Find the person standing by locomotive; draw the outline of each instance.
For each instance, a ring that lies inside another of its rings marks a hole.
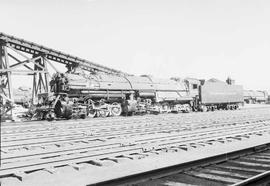
[[[60,86],[60,90],[62,93],[65,89],[65,81],[66,81],[63,73],[61,73],[60,76],[60,81],[59,79]]]

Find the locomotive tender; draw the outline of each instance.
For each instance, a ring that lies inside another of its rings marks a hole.
[[[217,80],[206,81],[188,78],[184,80],[178,78],[164,79],[160,79],[149,76],[133,76],[129,75],[121,76],[98,73],[91,73],[81,70],[79,67],[65,73],[55,73],[50,83],[53,95],[43,94],[39,96],[38,108],[41,119],[64,118],[78,117],[82,118],[89,117],[97,117],[118,116],[122,114],[127,115],[132,115],[135,113],[155,113],[172,112],[176,113],[180,112],[203,111],[222,109],[237,109],[243,102],[243,86],[235,85],[229,82],[225,83]]]

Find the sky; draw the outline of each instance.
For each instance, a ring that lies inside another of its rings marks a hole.
[[[125,72],[136,75],[146,74],[161,78],[180,77],[192,77],[205,79],[216,78],[224,81],[229,75],[238,84],[243,85],[245,89],[266,90],[270,91],[269,75],[270,49],[270,1],[254,0],[120,0],[0,0],[0,14],[1,20],[0,31],[12,35],[55,49]],[[14,80],[14,86],[19,86],[28,81],[20,77]]]

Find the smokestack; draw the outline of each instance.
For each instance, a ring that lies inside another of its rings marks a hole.
[[[233,85],[235,84],[235,80],[234,80],[229,77],[228,77],[226,81],[228,83],[226,84]]]

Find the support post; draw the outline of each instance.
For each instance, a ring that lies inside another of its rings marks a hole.
[[[8,56],[7,48],[4,43],[0,41],[0,71],[1,69],[0,76],[0,92],[1,100],[0,104],[1,108],[1,120],[10,119],[12,119],[12,111],[13,97],[12,82],[11,77],[11,73]]]
[[[34,59],[38,56],[33,56],[34,60],[34,67],[33,84],[33,90],[32,92],[33,104],[37,104],[37,97],[39,93],[47,93],[49,92],[48,77],[47,61],[44,58],[46,57],[42,56],[40,58]]]

